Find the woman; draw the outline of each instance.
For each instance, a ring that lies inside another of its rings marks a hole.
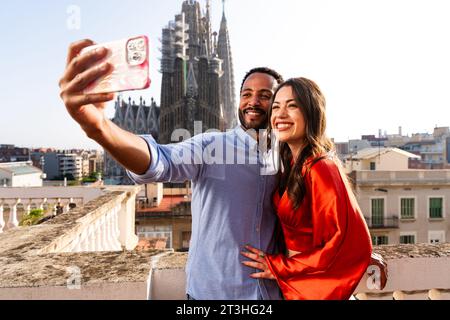
[[[248,251],[241,254],[252,260],[242,262],[246,266],[258,269],[258,273],[253,274],[252,278],[263,278],[276,280],[285,298],[289,300],[308,299],[349,299],[363,276],[370,262],[372,247],[368,229],[354,196],[343,173],[338,159],[332,154],[333,144],[326,136],[325,100],[319,88],[313,81],[303,78],[297,78],[283,82],[275,93],[270,115],[270,126],[280,143],[280,152],[284,171],[281,175],[279,188],[275,193],[273,199],[284,237],[286,254],[267,255],[258,249],[246,245]]]

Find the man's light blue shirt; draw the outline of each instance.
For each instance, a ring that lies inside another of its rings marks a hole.
[[[274,300],[282,298],[275,280],[255,280],[249,275],[260,271],[243,265],[242,261],[249,260],[239,254],[247,243],[266,252],[272,253],[276,249],[273,238],[276,219],[271,199],[276,185],[276,175],[263,173],[257,142],[239,126],[233,130],[226,133],[212,133],[202,134],[180,143],[168,145],[158,145],[152,136],[141,136],[148,144],[152,159],[150,169],[142,176],[127,172],[131,179],[139,184],[154,182],[177,182],[192,181],[192,233],[186,270],[187,276],[187,294],[198,300],[256,300],[261,298]]]

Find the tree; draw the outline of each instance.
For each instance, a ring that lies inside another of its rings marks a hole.
[[[23,216],[19,224],[21,226],[29,226],[38,224],[39,221],[43,218],[44,214],[44,210],[40,209],[33,209],[35,210],[31,210],[29,214]]]

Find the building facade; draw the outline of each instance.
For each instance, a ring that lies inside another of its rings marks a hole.
[[[405,171],[356,171],[351,174],[355,189],[356,197],[367,222],[375,245],[392,244],[423,243],[440,243],[450,241],[450,221],[448,217],[450,213],[450,170],[407,170]]]
[[[81,180],[83,176],[85,169],[83,158],[81,155],[73,154],[58,154],[59,168],[62,177],[66,177],[70,180]]]
[[[175,129],[185,129],[192,135],[211,129],[223,130],[236,124],[235,115],[236,111],[233,66],[230,43],[225,14],[223,16],[219,33],[212,32],[209,1],[207,1],[205,14],[203,15],[198,1],[189,0],[183,2],[181,13],[176,15],[174,21],[170,21],[168,25],[162,32],[162,49],[161,68],[162,76],[159,143],[173,143],[172,134]],[[194,127],[194,121],[202,122],[200,127]]]
[[[75,180],[80,180],[81,178],[90,176],[94,172],[103,173],[103,155],[97,150],[79,150],[75,149],[71,150],[58,150],[42,148],[32,150],[30,158],[33,163],[33,165],[41,169],[45,174],[47,180],[63,180],[65,176],[71,178],[72,175]]]
[[[375,171],[384,170],[408,170],[411,159],[415,159],[420,160],[420,157],[416,155],[397,148],[367,148],[354,154],[350,154],[344,158],[344,167],[347,173],[354,171],[365,170]]]
[[[55,150],[49,149],[51,150],[43,149],[38,149],[31,152],[31,157],[33,165],[41,169],[46,175],[46,179],[51,180],[57,179],[61,177],[61,174],[59,168],[59,161],[58,154]]]
[[[0,163],[0,187],[43,187],[43,180],[45,177],[42,171],[38,168],[33,166],[31,161],[26,162],[22,162]]]
[[[152,98],[150,105],[146,105],[146,102],[141,97],[138,105],[128,97],[128,102],[125,102],[120,95],[115,103],[115,114],[112,122],[123,129],[136,134],[150,134],[158,140],[159,128],[159,121],[160,109]],[[106,184],[119,185],[129,185],[133,184],[127,175],[125,169],[112,158],[105,150],[104,155],[104,179]]]
[[[2,144],[1,146],[0,144],[0,163],[15,162],[22,162],[30,160],[30,150],[27,148],[20,148],[13,145]]]
[[[165,239],[165,248],[180,251],[188,251],[190,242],[192,218],[191,215],[191,191],[189,187],[185,188],[172,188],[164,189],[162,183],[155,183],[153,184],[147,184],[137,198],[136,209],[136,232],[140,240],[151,242],[158,239]]]

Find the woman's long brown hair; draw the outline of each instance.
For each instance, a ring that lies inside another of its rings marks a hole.
[[[312,167],[318,161],[326,157],[330,152],[334,151],[334,143],[325,135],[326,127],[326,102],[325,98],[317,84],[311,80],[304,78],[293,78],[282,83],[277,89],[274,95],[274,101],[279,90],[284,87],[291,87],[294,95],[295,100],[302,113],[305,120],[305,139],[303,147],[300,154],[293,165],[291,165],[293,158],[291,151],[287,143],[280,143],[280,153],[284,171],[281,175],[279,191],[281,196],[287,190],[288,195],[294,210],[299,208],[305,196],[306,190],[302,169],[308,159],[312,159],[307,169]],[[271,136],[272,128],[269,120],[269,137]],[[272,108],[269,109],[269,119],[271,118],[272,112]]]

